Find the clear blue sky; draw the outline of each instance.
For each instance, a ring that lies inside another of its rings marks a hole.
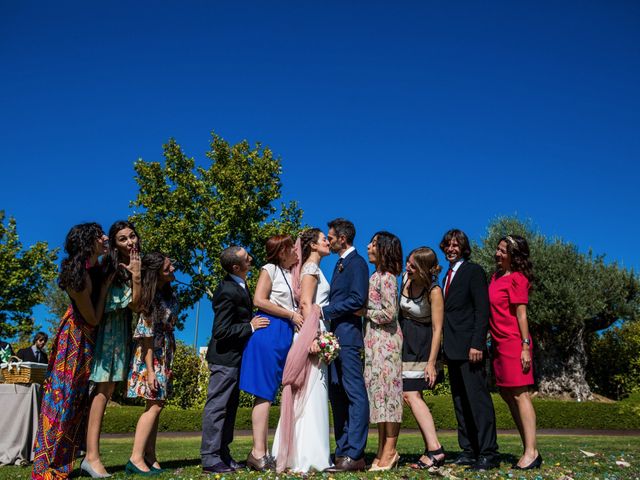
[[[297,199],[305,212],[304,223],[322,226],[335,215],[351,218],[359,229],[355,245],[362,251],[373,232],[385,228],[399,235],[406,251],[421,244],[436,246],[444,230],[457,225],[479,240],[491,218],[508,213],[531,219],[545,235],[558,236],[638,270],[640,258],[635,242],[640,236],[637,210],[640,148],[640,2],[204,2],[19,2],[3,2],[0,18],[0,128],[2,175],[0,208],[16,218],[23,243],[45,240],[59,247],[69,227],[80,221],[97,220],[105,227],[129,214],[128,202],[136,196],[132,165],[136,159],[161,160],[161,145],[173,135],[190,156],[203,161],[212,129],[232,143],[244,139],[264,142],[283,160],[284,200]],[[209,303],[203,302],[199,343],[205,342],[213,322]],[[179,336],[193,342],[193,321]]]

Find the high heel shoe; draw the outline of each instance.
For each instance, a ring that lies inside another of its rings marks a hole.
[[[87,474],[92,478],[108,478],[112,476],[112,475],[108,473],[102,474],[98,473],[93,469],[91,465],[87,460],[85,457],[81,463],[80,468],[81,472]]]
[[[423,456],[427,456],[431,462],[431,464],[427,464],[420,459],[414,464],[411,465],[411,468],[418,469],[428,469],[434,467],[438,468],[444,465],[446,458],[444,448],[441,446],[439,449],[431,451],[425,450]],[[444,456],[440,459],[436,458],[436,455],[442,455]]]
[[[391,470],[397,467],[400,459],[400,455],[396,452],[396,453],[390,464],[386,466],[381,466],[377,463],[372,465],[369,471],[386,471]]]
[[[540,468],[542,464],[543,460],[540,454],[538,454],[538,456],[528,465],[524,467],[521,467],[516,464],[513,467],[514,470],[530,470]]]
[[[144,476],[153,476],[158,474],[159,472],[154,470],[144,471],[139,469],[134,463],[129,460],[126,465],[125,468],[125,473],[128,474],[136,474]]]
[[[150,462],[145,456],[144,461],[151,471],[158,472],[156,473],[161,473],[166,471],[166,469],[159,467],[155,467],[154,464],[158,461]]]

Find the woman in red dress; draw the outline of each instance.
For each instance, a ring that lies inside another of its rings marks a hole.
[[[500,239],[495,253],[496,269],[489,286],[489,294],[491,310],[490,325],[493,353],[493,366],[496,382],[502,396],[509,407],[524,445],[524,452],[514,468],[525,470],[539,468],[543,462],[536,446],[536,415],[528,388],[534,384],[532,361],[532,344],[528,326],[527,313],[528,296],[530,283],[533,279],[532,265],[529,258],[529,249],[526,239],[517,235],[509,235]]]

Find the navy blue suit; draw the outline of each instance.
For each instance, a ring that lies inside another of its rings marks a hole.
[[[323,308],[324,318],[330,321],[331,330],[337,337],[341,347],[340,355],[329,367],[329,394],[333,414],[336,443],[335,457],[348,456],[356,460],[363,457],[367,439],[369,422],[369,404],[363,374],[363,366],[360,354],[363,345],[362,318],[353,314],[367,304],[368,295],[368,284],[369,272],[365,260],[354,250],[344,259],[338,261],[331,280],[330,301],[329,305]]]

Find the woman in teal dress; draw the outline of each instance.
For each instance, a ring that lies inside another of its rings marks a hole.
[[[162,471],[156,456],[156,439],[160,414],[167,399],[171,392],[172,372],[172,364],[175,351],[174,327],[177,319],[178,305],[171,286],[175,270],[169,258],[160,253],[155,252],[145,255],[142,261],[142,286],[140,302],[140,314],[134,337],[136,344],[132,358],[128,381],[127,397],[132,398],[142,398],[146,400],[146,407],[139,419],[136,428],[132,453],[125,469],[127,473],[154,474]]]
[[[102,421],[107,404],[111,397],[118,382],[127,380],[131,339],[131,328],[132,320],[136,313],[140,298],[141,281],[139,248],[140,244],[134,225],[127,221],[116,221],[109,230],[109,251],[104,262],[107,275],[115,273],[115,278],[108,292],[103,320],[98,329],[90,379],[95,385],[91,401],[86,439],[86,456],[81,465],[81,470],[92,477],[101,478],[109,476],[101,460],[99,447],[99,443]]]

